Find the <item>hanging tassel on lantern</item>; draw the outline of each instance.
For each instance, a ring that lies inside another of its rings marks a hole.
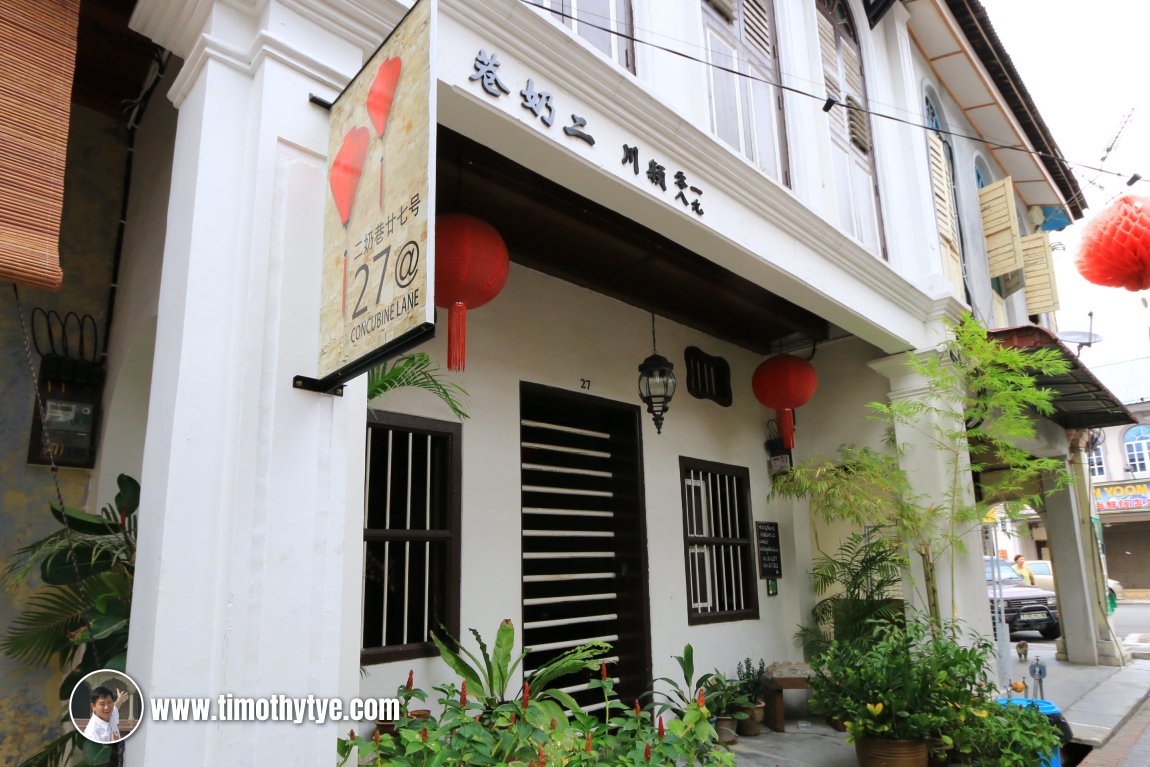
[[[464,303],[457,301],[451,304],[449,308],[448,335],[448,369],[453,370],[463,370],[465,366],[466,354],[466,313],[467,307]]]
[[[466,311],[483,306],[500,292],[507,280],[509,269],[509,259],[506,246],[496,229],[485,222],[472,216],[460,214],[442,214],[436,220],[436,255],[435,302],[438,307],[448,309],[448,369],[455,371],[464,371],[466,359]]]
[[[794,410],[790,408],[785,408],[777,411],[777,422],[781,440],[784,448],[789,450],[793,449],[795,445],[794,432]]]

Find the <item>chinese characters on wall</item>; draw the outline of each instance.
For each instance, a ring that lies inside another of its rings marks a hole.
[[[668,193],[668,181],[675,192],[671,199],[696,216],[703,217],[704,211],[701,201],[703,190],[690,181],[684,171],[677,170],[669,176],[666,167],[653,157],[647,157],[647,163],[643,167],[640,146],[623,143],[621,166],[630,166],[637,177],[643,171],[651,188],[663,193]],[[498,71],[501,65],[495,51],[480,50],[473,62],[474,72],[468,80],[478,82],[483,91],[496,99],[511,96],[511,90],[502,80]],[[553,94],[537,88],[532,78],[527,78],[524,86],[519,92],[521,107],[529,112],[547,128],[552,128],[558,112]],[[592,146],[596,143],[595,139],[586,129],[588,120],[575,113],[570,113],[571,124],[563,127],[564,134],[583,141]]]

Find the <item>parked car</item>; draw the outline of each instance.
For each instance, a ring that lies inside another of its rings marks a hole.
[[[1055,590],[1052,563],[1048,560],[1027,560],[1026,564],[1033,573],[1036,586],[1053,591]],[[1120,582],[1108,577],[1107,582],[1108,595],[1114,603],[1119,599],[1124,599],[1124,590]]]
[[[1057,605],[1057,598],[1055,592],[1026,584],[1023,578],[1016,573],[1008,562],[991,557],[984,557],[985,573],[992,616],[995,606],[995,585],[996,576],[1001,585],[1001,597],[1004,603],[1005,620],[1010,632],[1029,630],[1039,631],[1044,639],[1057,639],[1061,634],[1060,617]]]

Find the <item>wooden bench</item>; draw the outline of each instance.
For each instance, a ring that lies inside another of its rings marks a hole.
[[[785,732],[784,690],[809,689],[807,678],[812,672],[810,666],[804,663],[792,662],[776,662],[765,668],[762,678],[765,702],[764,722],[775,732]]]

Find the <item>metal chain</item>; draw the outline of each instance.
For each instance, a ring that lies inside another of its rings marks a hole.
[[[16,304],[16,308],[23,336],[25,352],[34,392],[37,412],[41,422],[43,440],[46,446],[50,469],[68,545],[68,559],[76,573],[77,579],[75,585],[85,605],[84,616],[90,638],[87,650],[91,651],[98,667],[102,667],[102,662],[94,640],[95,633],[92,625],[91,610],[92,601],[88,596],[77,560],[72,532],[65,509],[58,477],[58,470],[54,459],[45,406],[41,397],[36,374],[28,329],[24,317],[17,285],[12,283]]]

